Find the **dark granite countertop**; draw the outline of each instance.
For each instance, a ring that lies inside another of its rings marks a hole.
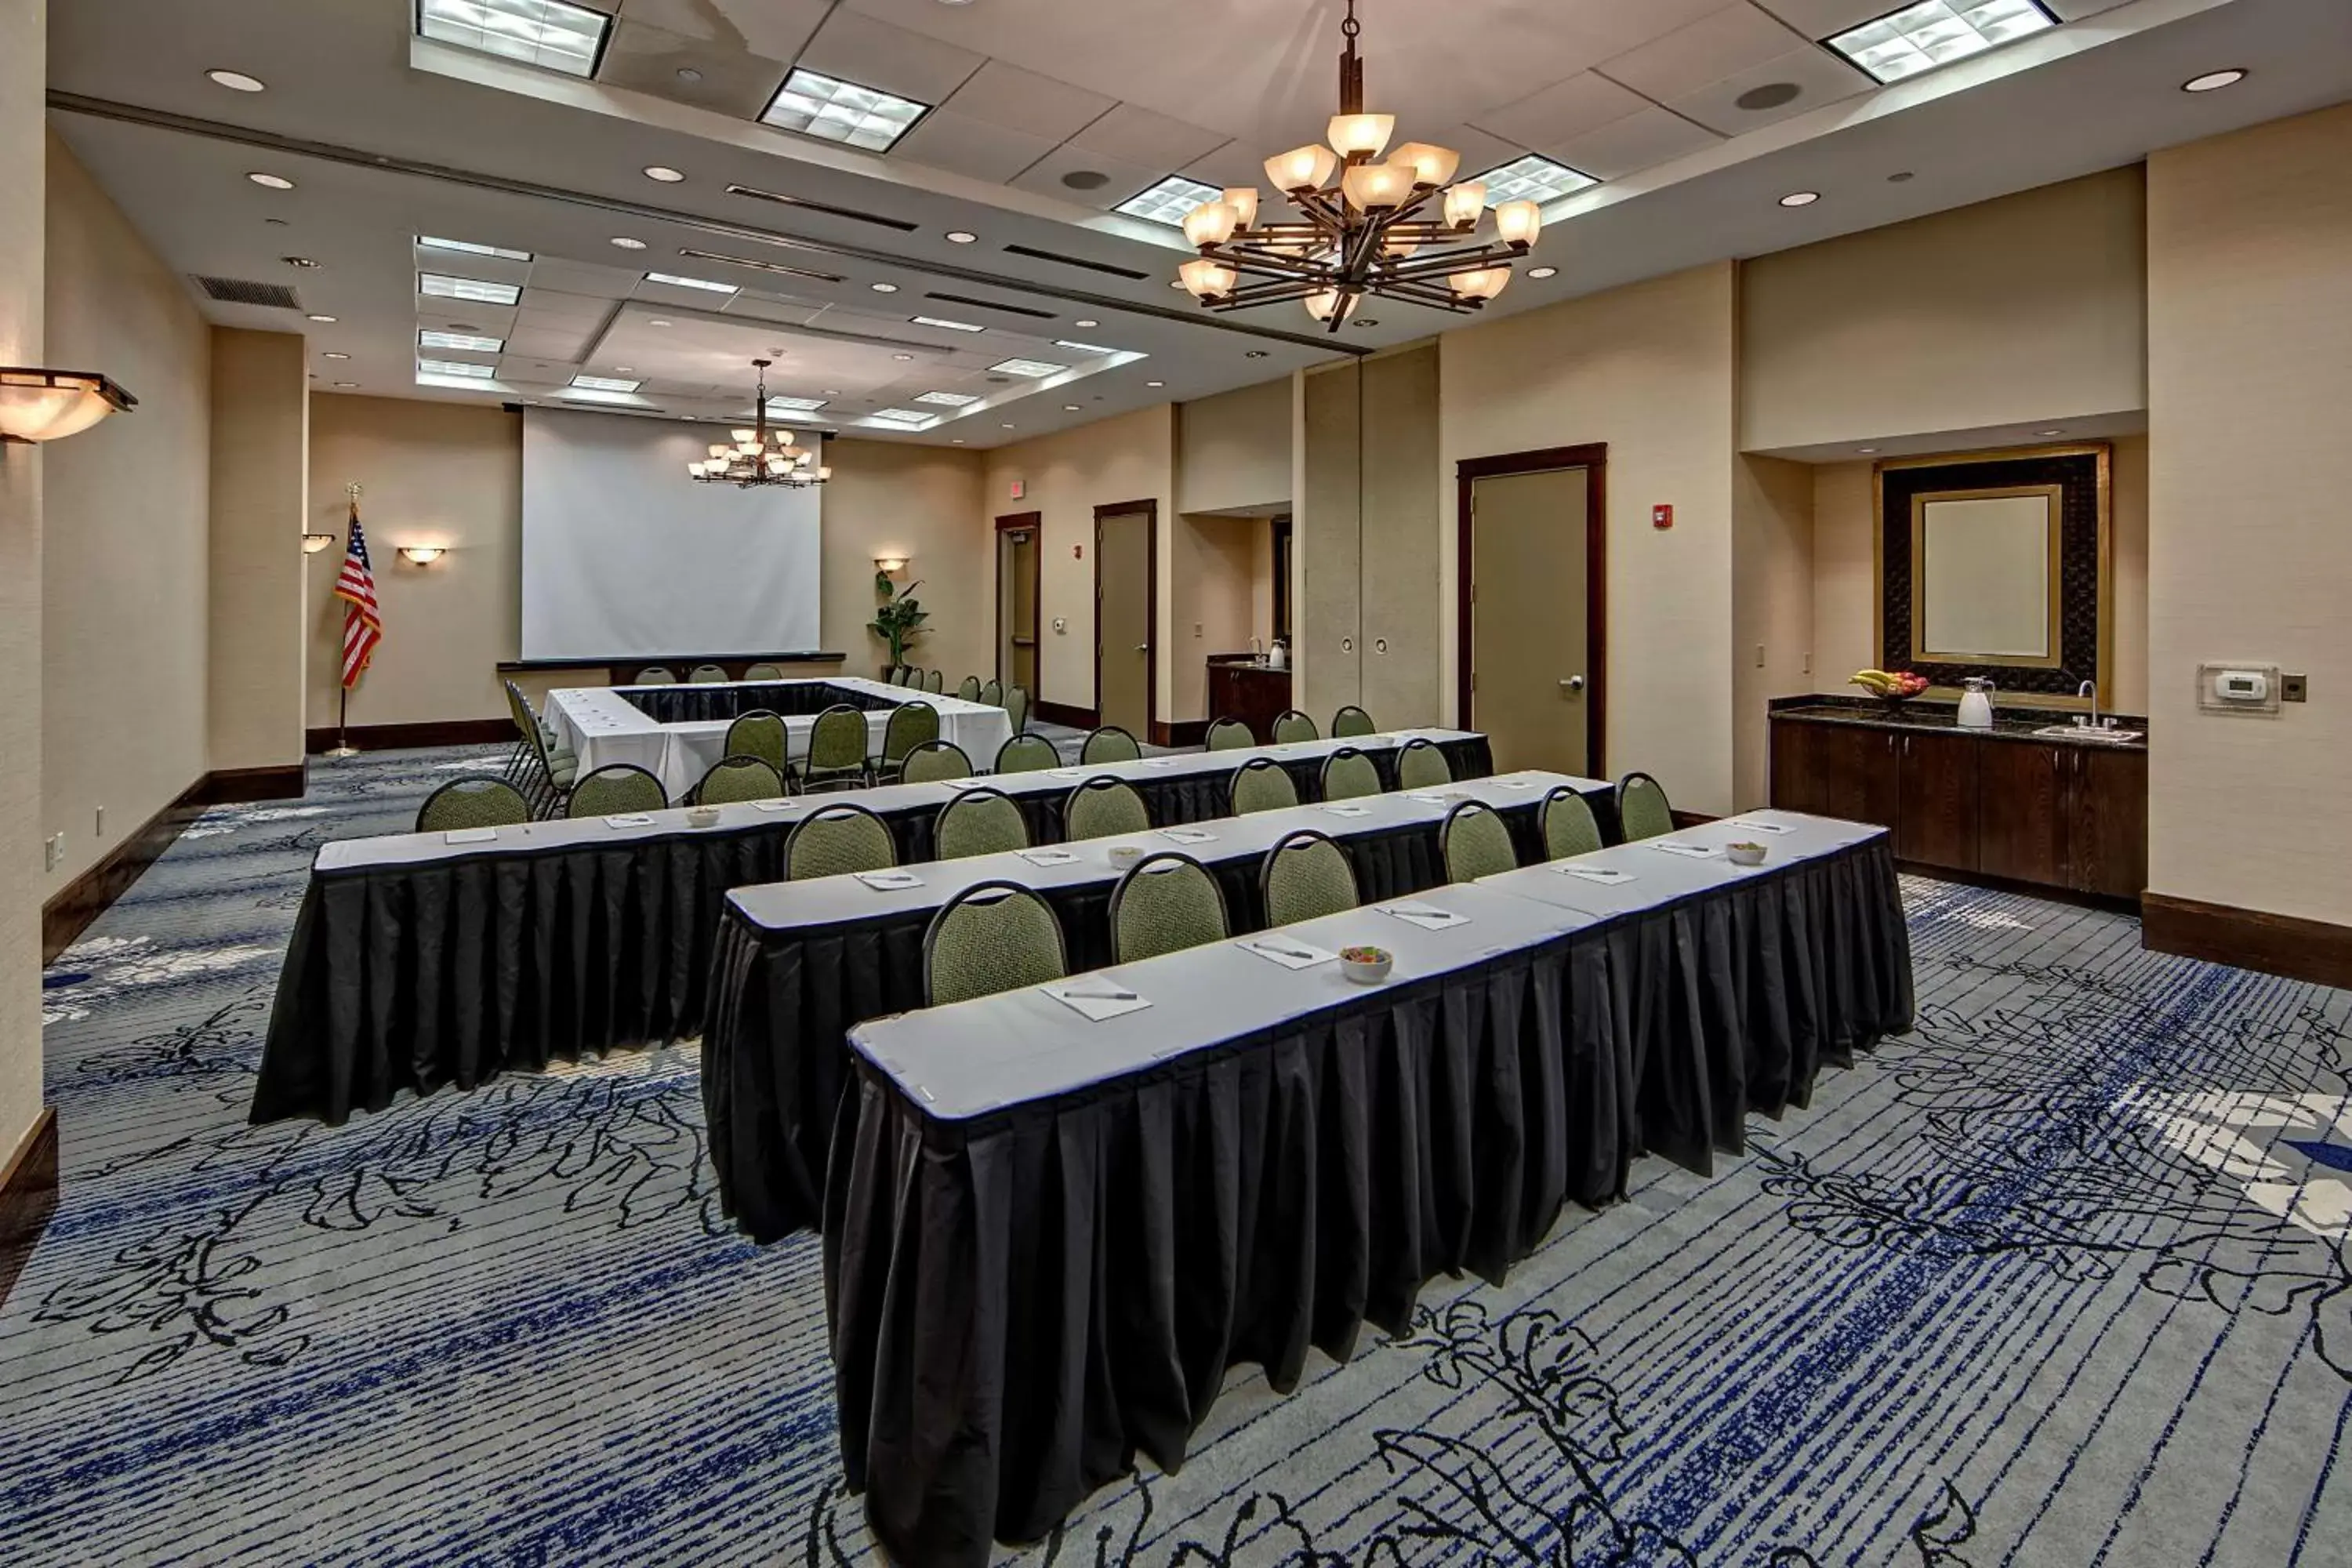
[[[2073,726],[2078,711],[2004,704],[1996,697],[1992,731],[1962,730],[1957,721],[1957,702],[1922,698],[1895,708],[1869,697],[1817,694],[1772,700],[1769,707],[1770,718],[1846,724],[1893,731],[1941,730],[2001,740],[2021,740],[2042,743],[2071,743],[2119,751],[2147,751],[2145,717],[2116,714],[2115,728],[2141,732],[2137,740],[2119,742],[2040,735],[2033,732],[2046,726]]]

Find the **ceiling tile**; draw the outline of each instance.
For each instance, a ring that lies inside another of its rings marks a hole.
[[[1542,148],[1631,115],[1649,102],[1637,92],[1589,70],[1511,104],[1476,116],[1479,127],[1529,148]]]
[[[1660,102],[1669,100],[1783,54],[1805,39],[1744,0],[1601,64],[1603,74]]]
[[[1779,16],[1785,24],[1811,39],[1821,40],[1885,15],[1899,6],[1903,0],[1754,0],[1757,4]]]
[[[951,110],[941,108],[926,116],[900,139],[893,155],[957,174],[999,184],[1008,182],[1055,148],[1057,141],[968,118]]]
[[[512,331],[516,313],[513,308],[431,299],[419,301],[416,323],[421,330],[457,331],[497,337],[509,336]],[[450,305],[456,309],[441,309]]]
[[[624,298],[632,291],[648,267],[620,268],[542,257],[530,265],[528,282],[532,292],[550,290],[563,294],[602,296],[612,299]],[[656,253],[649,251],[641,254],[650,257]]]
[[[599,323],[611,312],[616,301],[610,299],[568,294],[539,288],[525,289],[521,298],[520,321],[531,324],[541,319],[553,321]]]
[[[1531,148],[1527,144],[1496,136],[1477,128],[1466,125],[1448,128],[1423,139],[1456,151],[1462,154],[1460,172],[1464,176],[1481,174],[1522,157]]]
[[[1178,170],[1187,177],[1223,188],[1265,184],[1263,164],[1267,155],[1253,142],[1234,139]]]
[[[1646,103],[1633,114],[1540,150],[1574,168],[1602,181],[1622,178],[1685,154],[1718,144],[1721,139],[1712,132],[1664,108]]]
[[[1667,107],[1727,136],[1735,136],[1831,103],[1871,92],[1876,86],[1867,76],[1821,48],[1808,45],[1673,100]],[[1738,100],[1749,92],[1780,89],[1785,84],[1800,89],[1795,96],[1762,108],[1742,108]]]
[[[983,63],[983,57],[843,8],[835,10],[818,29],[796,64],[809,69],[936,106],[950,98]]]
[[[546,361],[575,362],[585,353],[590,331],[584,327],[575,330],[550,327],[521,326],[507,335],[507,347],[509,355]]]
[[[687,101],[739,118],[756,119],[772,98],[787,69],[779,60],[693,39],[624,18],[616,25],[597,74],[599,83]],[[690,68],[699,73],[700,80],[689,84],[679,80],[678,71]]]
[[[1117,100],[993,59],[984,62],[944,106],[962,116],[1056,142],[1068,139],[1114,107]]]
[[[1130,163],[1069,144],[1051,151],[1010,184],[1016,188],[1106,210],[1150,186],[1163,177],[1172,166],[1150,166]],[[1064,176],[1085,177],[1100,174],[1100,183],[1067,184]]]
[[[833,6],[833,0],[623,0],[619,12],[625,26],[635,22],[731,50],[786,62],[795,58]]]
[[[1218,133],[1127,103],[1118,103],[1071,138],[1071,146],[1141,167],[1171,171],[1209,153],[1229,139]]]

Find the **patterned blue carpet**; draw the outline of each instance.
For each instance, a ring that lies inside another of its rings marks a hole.
[[[1183,1472],[1108,1489],[1055,1541],[1005,1560],[1067,1568],[1582,1568],[1664,1565],[2341,1564],[2352,1559],[2352,1492],[2336,1461],[2352,1398],[2352,1126],[2345,994],[2142,952],[2129,920],[1924,881],[1908,887],[1923,1009],[1919,1031],[1822,1084],[1811,1110],[1753,1126],[1753,1151],[1707,1183],[1645,1162],[1631,1204],[1570,1218],[1503,1290],[1440,1282],[1410,1340],[1375,1342],[1283,1400],[1238,1372]],[[0,1315],[0,1563],[28,1563],[877,1564],[853,1500],[840,1498],[816,1243],[753,1249],[719,1223],[709,1184],[693,1050],[661,1050],[401,1106],[341,1128],[244,1125],[263,1025],[310,855],[329,837],[404,828],[421,795],[474,758],[414,752],[314,765],[308,800],[211,813],[48,973],[47,1088],[60,1115],[66,1183],[58,1218]]]

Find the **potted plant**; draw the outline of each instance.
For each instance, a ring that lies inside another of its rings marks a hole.
[[[877,592],[886,596],[867,628],[887,641],[890,658],[882,674],[887,680],[892,671],[905,665],[908,647],[920,635],[923,623],[929,617],[912,595],[920,584],[919,580],[894,592],[887,575],[877,573]]]

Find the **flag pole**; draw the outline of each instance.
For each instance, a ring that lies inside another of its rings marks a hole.
[[[341,680],[341,670],[338,669],[338,710],[337,745],[324,753],[329,758],[342,759],[359,755],[358,749],[349,744],[347,735],[348,686]],[[355,517],[362,486],[355,481],[346,487],[352,512]]]

